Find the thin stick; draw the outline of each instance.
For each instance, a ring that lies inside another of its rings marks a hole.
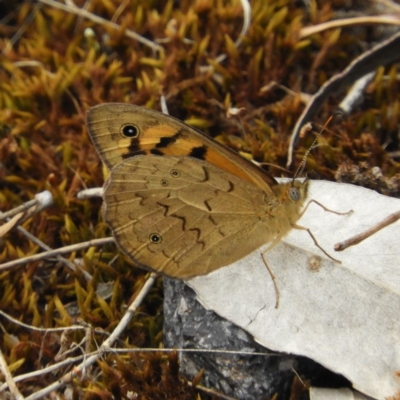
[[[242,29],[237,39],[234,44],[237,49],[241,44],[250,27],[251,21],[251,8],[250,4],[248,0],[240,0],[241,5],[243,9],[243,24]],[[227,54],[221,54],[213,61],[218,64],[223,62],[227,58]],[[210,69],[212,70],[215,68],[212,66],[207,66],[205,67],[200,67],[200,71],[203,72],[209,71]]]
[[[78,7],[73,7],[51,0],[40,0],[38,1],[45,4],[62,10],[88,19],[98,24],[103,25],[116,30],[120,30],[122,28],[117,24],[109,21],[87,11]],[[126,36],[135,40],[149,47],[155,51],[160,52],[163,50],[163,47],[139,35],[132,30],[126,29],[124,32]]]
[[[52,194],[46,190],[37,194],[33,200],[28,201],[21,205],[13,209],[3,213],[0,212],[0,220],[5,219],[10,221],[0,227],[0,237],[1,235],[1,231],[12,219],[10,220],[11,217],[16,218],[21,211],[20,219],[19,223],[33,214],[40,211],[46,207],[50,206],[53,202]],[[51,251],[52,249],[47,245],[22,227],[20,226],[16,226],[17,230],[34,243],[46,251]],[[60,255],[57,256],[57,260],[63,263],[73,271],[76,272],[76,265]],[[88,281],[91,281],[92,277],[88,272],[83,270],[83,274]]]
[[[400,219],[400,211],[390,215],[382,221],[376,225],[363,232],[348,239],[338,243],[334,245],[334,251],[342,251],[350,247],[359,243],[367,238],[371,236],[380,230],[397,221]]]
[[[151,273],[148,279],[142,289],[125,314],[113,332],[102,344],[98,350],[97,354],[95,354],[87,358],[78,366],[74,367],[72,371],[66,374],[60,379],[45,388],[34,393],[25,399],[28,400],[36,400],[48,395],[53,391],[57,390],[65,384],[71,382],[75,377],[82,376],[87,368],[98,360],[102,355],[104,349],[108,350],[130,322],[135,312],[151,288],[155,281],[157,275],[155,273]]]
[[[378,67],[397,62],[399,58],[398,50],[400,42],[400,32],[397,32],[389,38],[378,44],[355,59],[340,73],[333,76],[321,86],[319,90],[313,95],[300,116],[297,121],[291,135],[287,156],[287,168],[291,165],[293,158],[294,148],[298,140],[300,131],[304,124],[310,121],[317,113],[320,109],[322,105],[331,93],[340,93],[348,86],[354,84],[355,80],[373,71]]]
[[[313,26],[302,28],[300,31],[300,38],[302,39],[306,37],[329,29],[340,28],[347,26],[352,26],[370,24],[381,24],[400,25],[400,20],[397,16],[393,15],[382,15],[378,16],[373,16],[359,17],[349,18],[334,20],[326,22]]]
[[[14,45],[20,38],[34,19],[37,12],[41,9],[42,5],[38,4],[37,4],[27,17],[21,26],[16,33],[7,44],[3,50],[3,54],[7,54],[12,48]]]
[[[242,42],[243,39],[247,34],[251,24],[251,6],[249,1],[247,0],[240,0],[241,5],[243,9],[243,24],[242,29],[239,35],[239,36],[235,42],[235,47],[239,47]]]
[[[17,387],[9,370],[8,366],[1,350],[0,348],[0,369],[4,376],[10,391],[14,399],[18,400],[22,400],[25,398],[24,397],[20,392]]]
[[[0,310],[0,315],[1,315],[7,319],[15,324],[33,331],[46,333],[53,332],[63,332],[69,330],[83,330],[86,328],[85,327],[78,325],[74,325],[66,327],[52,328],[41,328],[26,324],[12,317],[6,313],[4,311]]]
[[[206,386],[198,385],[194,386],[192,382],[187,382],[188,386],[193,387],[197,390],[198,390],[207,394],[213,397],[214,398],[225,400],[237,400],[237,398],[235,397],[231,397],[220,392],[214,389],[205,387]]]
[[[17,230],[19,231],[29,239],[43,249],[47,251],[52,251],[52,249],[46,244],[26,230],[22,227],[18,225]],[[73,271],[76,272],[76,266],[75,264],[64,257],[58,254],[57,259],[57,260],[63,263],[69,268]],[[87,281],[91,281],[92,279],[92,275],[88,272],[84,270],[80,270],[83,274]]]
[[[119,17],[125,9],[129,4],[130,0],[124,0],[119,6],[118,8],[111,19],[112,22],[116,22],[117,21]]]
[[[103,193],[103,187],[99,188],[98,187],[94,188],[84,189],[80,191],[76,194],[76,197],[81,200],[84,199],[95,197],[102,197]]]
[[[353,84],[351,88],[348,92],[345,97],[338,106],[337,108],[342,111],[345,116],[350,115],[353,109],[358,106],[363,98],[366,88],[369,84],[374,78],[376,74],[376,71],[373,71],[360,78]]]
[[[105,354],[109,353],[118,354],[141,353],[171,353],[177,351],[181,353],[195,353],[228,354],[250,356],[282,357],[282,354],[277,354],[265,352],[240,351],[232,350],[222,350],[218,349],[214,350],[210,349],[187,349],[175,348],[171,349],[153,348],[141,348],[119,349],[110,348],[108,349],[103,349],[101,353]],[[13,377],[14,382],[19,382],[27,379],[31,379],[60,369],[76,362],[82,361],[82,359],[98,354],[99,350],[74,357],[70,357],[57,363],[41,369]],[[6,389],[7,389],[7,383],[3,383],[0,387],[0,393]]]
[[[30,262],[41,260],[59,255],[84,249],[95,246],[101,246],[107,244],[114,243],[114,238],[108,237],[109,238],[96,239],[89,241],[71,245],[67,246],[57,249],[18,259],[2,264],[0,264],[0,271],[2,271]]]
[[[52,365],[29,373],[19,375],[13,378],[14,382],[20,382],[27,379],[31,379],[40,376],[59,370],[64,367],[68,366],[83,359],[89,355],[79,355],[81,356],[72,357]],[[6,390],[8,386],[8,382],[4,383],[0,386],[0,393]]]
[[[34,206],[38,203],[38,199],[33,199],[31,200],[26,202],[6,212],[0,212],[0,220],[4,220],[5,219],[10,218],[21,212],[27,211],[29,209]]]
[[[156,352],[167,353],[171,353],[177,351],[184,353],[191,353],[224,354],[256,356],[275,356],[279,357],[283,354],[277,354],[265,352],[242,351],[232,350],[215,349],[179,348],[167,349],[169,348],[139,348],[119,349],[114,348],[110,349],[104,349],[103,352],[107,353],[111,352],[117,354],[141,353]]]
[[[25,211],[20,213],[15,215],[11,218],[7,218],[7,222],[0,226],[0,238],[1,238],[18,225],[23,220],[26,215]]]

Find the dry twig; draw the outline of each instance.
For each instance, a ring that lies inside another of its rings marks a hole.
[[[53,0],[38,0],[42,3],[62,10],[88,19],[94,22],[108,27],[117,30],[121,27],[117,24],[104,19],[89,12],[76,6],[67,5],[57,2]],[[163,47],[139,35],[132,30],[126,29],[124,33],[128,37],[133,39],[141,43],[146,46],[150,47],[153,51],[158,52],[163,51]]]
[[[114,243],[114,238],[110,237],[106,238],[96,239],[89,241],[71,245],[37,254],[23,258],[17,259],[6,263],[0,264],[0,272],[26,263],[45,259],[63,254],[80,250],[95,246],[99,246],[107,244]]]

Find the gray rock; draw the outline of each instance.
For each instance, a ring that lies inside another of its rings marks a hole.
[[[269,353],[271,355],[247,355],[205,352],[180,352],[181,373],[191,379],[204,367],[205,371],[202,378],[201,384],[208,387],[213,388],[235,398],[248,400],[268,398],[278,393],[278,399],[288,399],[294,376],[294,370],[307,378],[320,376],[328,374],[328,380],[332,381],[333,375],[310,359],[272,352],[255,342],[248,333],[219,316],[212,311],[207,311],[197,301],[193,290],[180,281],[164,278],[164,344],[166,348],[221,350]]]

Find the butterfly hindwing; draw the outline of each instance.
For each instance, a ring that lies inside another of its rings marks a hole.
[[[142,266],[167,275],[186,278],[207,273],[233,262],[258,248],[267,241],[265,223],[268,207],[265,201],[265,194],[261,189],[203,161],[188,157],[142,156],[126,160],[113,168],[105,186],[103,218],[110,225],[117,242],[127,254]]]

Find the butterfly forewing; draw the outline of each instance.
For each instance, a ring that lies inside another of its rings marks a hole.
[[[269,185],[275,185],[276,181],[271,177],[233,151],[213,140],[202,133],[174,118],[154,110],[148,109],[130,104],[120,103],[107,103],[96,106],[89,110],[86,119],[88,130],[94,144],[102,160],[110,170],[122,161],[140,155],[188,156],[206,161],[246,181],[251,182],[263,188],[268,193],[272,193]]]

